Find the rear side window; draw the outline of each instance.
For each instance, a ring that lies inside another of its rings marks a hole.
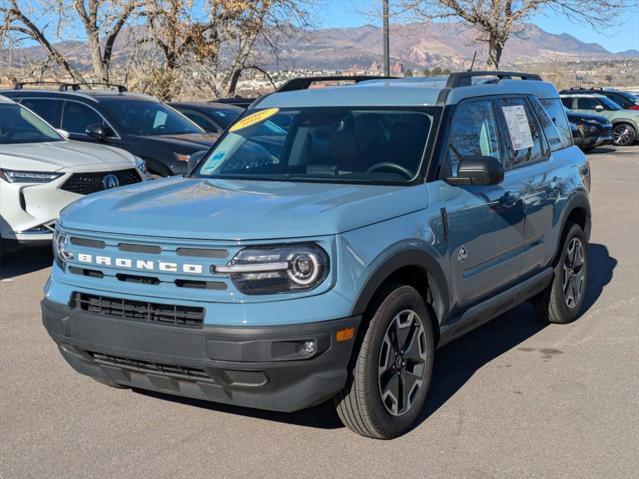
[[[535,97],[530,98],[531,103],[544,134],[551,150],[552,151],[556,151],[562,149],[570,144],[565,144],[554,121],[550,117],[543,106]],[[565,121],[565,114],[564,119]]]
[[[34,112],[55,128],[60,128],[60,121],[63,101],[50,99],[27,99],[23,99],[20,103]]]
[[[565,147],[573,146],[572,132],[561,100],[559,99],[544,99],[540,101],[546,112],[556,127],[558,132]],[[551,147],[552,149],[552,142]]]
[[[483,156],[490,156],[501,160],[497,129],[490,100],[480,100],[460,103],[454,113],[452,121],[447,150],[448,176],[457,177],[459,163],[464,157]]]
[[[561,100],[562,104],[567,108],[569,109],[573,109],[573,98],[571,97],[562,97]]]
[[[74,134],[85,134],[87,127],[92,124],[104,124],[102,117],[92,109],[89,107],[80,103],[69,101],[64,102],[64,109],[62,123],[62,129]]]
[[[547,148],[540,128],[528,104],[524,98],[509,98],[497,100],[501,117],[505,125],[504,131],[506,137],[507,155],[504,167],[511,168],[547,159]]]

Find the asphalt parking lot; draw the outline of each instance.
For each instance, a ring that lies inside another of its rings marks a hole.
[[[41,325],[39,303],[51,260],[48,248],[17,251],[2,262],[0,286],[0,478],[35,477],[387,477],[541,477],[635,478],[639,469],[639,259],[636,243],[639,233],[639,146],[624,149],[600,148],[591,154],[593,229],[589,254],[591,267],[585,313],[574,324],[546,326],[537,321],[530,306],[523,305],[438,351],[427,409],[418,428],[401,438],[388,442],[360,438],[343,427],[328,404],[291,415],[271,413],[162,396],[138,391],[110,389],[71,371]]]

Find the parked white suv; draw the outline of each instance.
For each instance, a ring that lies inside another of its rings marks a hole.
[[[0,96],[0,237],[2,241],[13,240],[23,244],[45,243],[51,240],[55,222],[62,208],[86,194],[142,181],[148,177],[142,160],[123,150],[107,146],[68,140],[63,132],[55,129],[28,109],[5,97]]]

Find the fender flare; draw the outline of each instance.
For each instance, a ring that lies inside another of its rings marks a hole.
[[[445,275],[437,261],[431,254],[424,250],[415,248],[399,251],[388,258],[379,266],[374,271],[367,279],[364,286],[359,293],[351,311],[352,315],[364,314],[370,302],[379,288],[388,277],[403,267],[414,266],[422,268],[428,276],[428,287],[432,296],[432,306],[436,315],[436,319],[441,323],[448,313],[450,302],[450,294],[448,282]]]
[[[566,224],[571,213],[576,209],[581,208],[586,212],[586,226],[584,232],[588,241],[590,240],[591,228],[591,209],[588,196],[583,190],[578,190],[570,196],[565,205],[562,211],[562,217],[561,215],[559,234],[553,257],[553,261],[557,257],[562,246],[563,237],[565,230]]]

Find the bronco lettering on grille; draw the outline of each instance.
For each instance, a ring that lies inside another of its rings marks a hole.
[[[177,272],[193,274],[203,274],[203,266],[200,264],[184,264],[178,265],[177,263],[171,262],[148,260],[137,260],[126,258],[122,258],[88,254],[84,253],[80,253],[76,256],[79,262],[84,263],[107,266],[115,266],[119,268],[147,270],[152,271],[173,272]]]

